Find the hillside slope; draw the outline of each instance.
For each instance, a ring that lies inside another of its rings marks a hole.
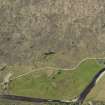
[[[0,63],[15,64],[32,64],[37,65],[37,62],[41,62],[45,64],[53,66],[66,67],[71,67],[72,65],[77,63],[77,62],[85,57],[90,56],[95,56],[99,55],[105,51],[105,17],[105,9],[104,5],[105,0],[66,0],[27,0],[0,0]]]

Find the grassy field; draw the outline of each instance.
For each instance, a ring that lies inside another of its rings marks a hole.
[[[13,81],[12,82],[10,86],[10,90],[12,94],[20,95],[31,96],[44,98],[61,99],[70,99],[74,98],[74,97],[79,95],[81,91],[82,91],[92,78],[98,70],[99,71],[102,67],[103,66],[99,66],[96,62],[96,60],[88,60],[83,63],[75,70],[71,71],[67,71],[59,70],[55,72],[54,70],[52,73],[52,70],[46,71],[38,71],[23,77],[17,79]]]

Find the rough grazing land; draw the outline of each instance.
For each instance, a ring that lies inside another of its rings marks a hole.
[[[27,72],[33,69],[33,68],[46,66],[53,66],[62,68],[62,67],[66,68],[71,67],[76,64],[82,59],[88,56],[91,57],[97,57],[105,55],[101,53],[105,52],[105,0],[0,0],[0,65],[4,64],[8,64],[7,65],[6,69],[4,69],[0,70],[0,84],[2,81],[2,77],[10,71],[12,71],[16,74],[21,74],[25,72]],[[29,69],[27,67],[31,68]]]
[[[66,100],[71,100],[78,96],[92,79],[95,74],[103,67],[99,65],[98,65],[95,60],[88,60],[83,63],[76,69],[73,71],[66,71],[60,70],[56,71],[52,71],[52,73],[53,74],[49,75],[47,70],[46,70],[47,72],[43,71],[39,71],[32,73],[28,74],[30,75],[24,76],[22,77],[12,81],[9,86],[9,90],[11,94],[22,95],[27,96],[31,96],[35,97],[55,99]]]
[[[93,56],[99,54],[100,54],[104,51],[105,51],[105,17],[105,0],[0,0],[0,63],[5,62],[3,63],[12,64],[37,64],[38,61],[50,65],[64,67],[70,67],[81,59],[87,56]],[[55,52],[52,55],[51,52]],[[45,54],[47,53],[48,55]]]

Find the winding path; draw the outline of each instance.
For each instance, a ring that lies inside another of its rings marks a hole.
[[[93,58],[95,57],[91,58],[87,57],[83,59],[77,64],[77,65],[71,68],[62,68],[52,67],[48,67],[50,66],[38,68],[34,70],[28,72],[15,77],[10,80],[14,80],[22,77],[34,72],[46,69],[47,69],[51,70],[49,69],[57,70],[61,70],[65,71],[74,70],[78,68],[81,64],[87,60],[94,60],[101,59],[105,59],[105,57],[103,58]]]

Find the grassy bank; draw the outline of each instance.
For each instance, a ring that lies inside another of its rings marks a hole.
[[[81,91],[82,91],[92,78],[95,74],[97,72],[103,67],[101,66],[99,66],[96,62],[96,60],[88,60],[83,63],[75,70],[71,71],[67,71],[59,70],[55,72],[54,70],[53,72],[48,74],[48,72],[44,71],[39,71],[35,72],[23,77],[17,79],[13,81],[12,82],[10,86],[11,93],[13,94],[20,95],[31,96],[44,98],[61,99],[70,99],[74,98],[74,97],[79,95]]]

